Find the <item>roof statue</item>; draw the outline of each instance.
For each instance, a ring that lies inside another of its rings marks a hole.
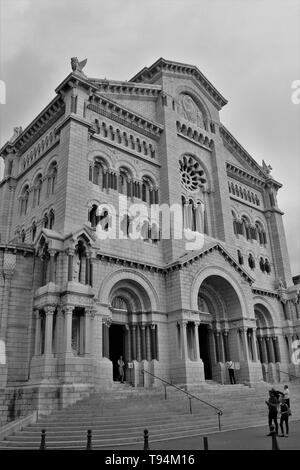
[[[270,176],[271,176],[271,172],[272,168],[271,165],[267,165],[263,159],[262,164],[262,168],[265,173]]]
[[[10,142],[14,142],[19,136],[22,132],[22,127],[14,127],[13,132],[13,136],[11,137]]]
[[[77,72],[82,74],[84,75],[83,71],[82,70],[85,66],[87,62],[87,59],[85,59],[80,62],[79,61],[77,57],[72,57],[71,60],[71,65],[73,72]]]

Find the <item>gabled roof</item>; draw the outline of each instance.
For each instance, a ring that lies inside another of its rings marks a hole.
[[[200,84],[207,92],[219,109],[221,109],[228,102],[221,94],[212,84],[202,73],[196,66],[167,60],[162,58],[160,58],[154,63],[149,67],[145,67],[132,78],[129,82],[146,82],[152,79],[156,73],[163,71],[184,74],[195,78]]]
[[[181,269],[209,254],[216,250],[223,256],[226,260],[250,285],[254,283],[254,278],[251,277],[244,268],[241,267],[238,263],[226,250],[219,242],[212,242],[203,245],[205,246],[200,250],[196,250],[185,254],[177,260],[173,262],[166,266],[165,270],[172,270]]]

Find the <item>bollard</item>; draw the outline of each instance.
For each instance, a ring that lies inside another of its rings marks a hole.
[[[86,450],[91,450],[92,448],[92,430],[88,430],[87,433],[87,441]]]
[[[204,450],[208,450],[208,438],[207,437],[203,437],[203,440]]]
[[[148,442],[149,434],[149,433],[147,429],[145,429],[144,432],[144,449],[142,450],[150,450],[149,445],[149,440]]]
[[[40,450],[46,450],[46,432],[43,428],[41,432],[41,437]]]
[[[270,432],[272,439],[272,450],[280,450],[280,448],[279,448],[276,436],[275,428],[273,424],[270,428]]]

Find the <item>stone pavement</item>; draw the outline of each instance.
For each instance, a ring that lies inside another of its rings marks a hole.
[[[249,428],[212,434],[208,434],[208,446],[209,450],[272,450],[272,438],[266,436],[269,432],[267,424],[265,426],[251,427]],[[175,439],[157,442],[151,442],[151,434],[149,440],[150,450],[203,450],[203,436],[198,436],[180,439]],[[288,438],[281,437],[277,437],[277,441],[279,445],[280,450],[300,450],[300,420],[295,421],[290,421],[290,434]],[[114,447],[114,450],[136,450],[141,449],[140,445]]]

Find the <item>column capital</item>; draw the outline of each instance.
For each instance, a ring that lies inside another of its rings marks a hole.
[[[199,320],[195,320],[194,322],[194,326],[196,327],[200,327],[199,326],[201,323],[201,321]]]
[[[75,308],[75,306],[71,305],[66,305],[62,307],[62,309],[66,315],[70,315],[74,313],[73,312]]]
[[[102,323],[108,327],[108,328],[110,327],[112,323],[112,319],[109,317],[103,317],[102,319]]]
[[[56,309],[56,305],[49,305],[45,307],[44,308],[45,314],[48,315],[53,315]]]
[[[154,330],[156,326],[155,324],[151,323],[150,326],[151,330]]]
[[[40,310],[38,308],[34,308],[33,311],[34,318],[36,319],[36,320],[40,318]]]
[[[66,254],[72,256],[75,254],[75,248],[67,248],[66,250]]]
[[[48,252],[50,256],[50,257],[54,257],[57,252],[57,250],[52,248],[50,248],[49,250],[48,248]]]
[[[145,324],[140,324],[140,328],[143,330],[145,330],[146,326]]]

